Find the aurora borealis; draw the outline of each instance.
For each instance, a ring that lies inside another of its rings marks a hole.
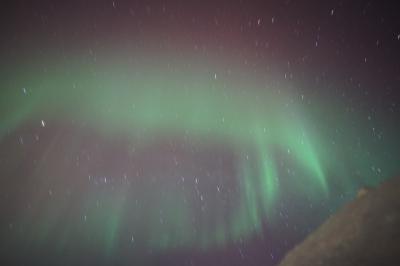
[[[175,1],[106,1],[63,4],[16,1],[10,8],[7,17],[10,22],[2,48],[0,107],[0,212],[0,245],[5,258],[12,263],[29,261],[34,264],[89,265],[275,265],[284,254],[344,203],[351,199],[362,185],[373,186],[399,173],[398,108],[399,63],[392,56],[400,44],[400,29],[386,9],[361,1],[349,5],[334,0],[329,7],[317,2],[313,3],[315,14],[310,16],[310,4],[252,2],[182,3]],[[356,29],[344,26],[342,21],[356,25]]]

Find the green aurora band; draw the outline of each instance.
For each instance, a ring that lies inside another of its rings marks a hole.
[[[185,136],[195,142],[213,142],[224,143],[234,151],[239,159],[236,165],[238,193],[237,202],[227,215],[217,215],[198,229],[193,231],[192,210],[181,201],[185,192],[172,187],[147,188],[142,186],[137,192],[144,198],[152,193],[153,200],[146,210],[133,206],[129,200],[128,190],[122,186],[112,193],[104,193],[102,197],[102,209],[95,208],[96,200],[101,192],[89,193],[81,208],[86,210],[90,227],[79,226],[72,224],[59,233],[57,243],[60,249],[70,244],[72,233],[93,236],[80,239],[104,249],[109,254],[116,250],[122,238],[121,228],[127,215],[126,210],[148,222],[145,226],[128,218],[131,227],[142,228],[135,238],[142,246],[162,250],[183,247],[196,247],[202,249],[224,245],[261,234],[266,220],[269,226],[274,226],[274,206],[286,192],[281,190],[279,163],[275,155],[277,150],[285,154],[285,158],[290,158],[298,174],[290,180],[293,189],[315,202],[331,197],[330,183],[338,184],[343,191],[354,191],[360,183],[375,184],[395,172],[382,156],[382,150],[389,148],[391,143],[382,146],[374,145],[366,131],[367,126],[362,123],[352,126],[353,121],[359,121],[359,114],[334,113],[341,108],[328,109],[341,104],[336,100],[328,102],[318,99],[303,99],[288,83],[267,83],[261,78],[222,75],[209,66],[186,69],[143,66],[114,64],[100,65],[74,64],[56,65],[45,73],[30,69],[17,71],[3,81],[0,103],[1,122],[0,137],[4,137],[29,120],[40,125],[41,119],[47,123],[62,118],[68,118],[95,129],[108,137],[119,135],[129,138],[136,145],[144,148],[155,140],[167,135]],[[25,222],[31,234],[23,240],[36,246],[45,243],[57,223],[68,203],[55,202],[36,223]],[[168,223],[160,224],[157,218],[159,208],[168,210]],[[333,127],[341,128],[342,135],[332,145]],[[352,144],[360,134],[369,146]],[[168,191],[168,197],[162,199],[155,194],[163,190]],[[363,179],[354,181],[354,171],[347,168],[349,164]],[[370,170],[370,165],[380,166],[379,173]]]

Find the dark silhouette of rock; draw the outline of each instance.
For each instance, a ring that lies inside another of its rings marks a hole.
[[[386,181],[376,189],[368,188],[361,188],[356,199],[346,205],[331,217],[314,232],[309,235],[305,240],[286,255],[280,264],[281,266],[304,265],[310,266],[315,265],[400,265],[400,177]]]

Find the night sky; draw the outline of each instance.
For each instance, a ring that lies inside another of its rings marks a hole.
[[[117,1],[9,1],[1,6],[0,79],[0,261],[4,265],[276,265],[283,256],[339,208],[351,200],[361,186],[374,186],[400,173],[400,21],[396,5],[383,1]]]

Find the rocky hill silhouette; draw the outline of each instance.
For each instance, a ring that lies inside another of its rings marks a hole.
[[[300,265],[374,265],[400,265],[400,176],[386,181],[376,188],[361,188],[356,199],[346,205],[333,215],[314,232],[309,235],[305,240],[286,255],[279,265],[283,266]]]

